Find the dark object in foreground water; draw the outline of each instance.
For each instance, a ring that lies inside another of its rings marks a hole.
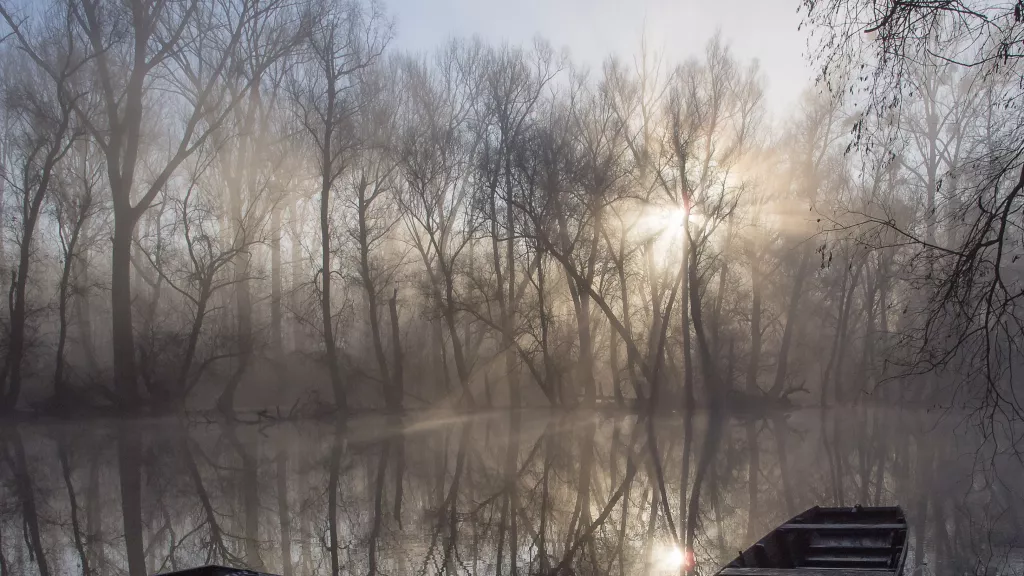
[[[862,507],[858,505],[851,508],[812,508],[776,528],[719,571],[716,576],[822,576],[854,573],[859,576],[901,576],[907,552],[907,524],[901,507]]]
[[[220,566],[205,566],[181,571],[161,574],[157,576],[274,576],[269,574],[243,569],[231,568]]]

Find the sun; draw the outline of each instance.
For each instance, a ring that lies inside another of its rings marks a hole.
[[[666,234],[678,235],[681,231],[685,222],[700,225],[703,221],[702,216],[694,209],[678,204],[664,205],[646,204],[641,209],[637,230],[641,236],[647,237]]]
[[[644,207],[643,214],[639,219],[636,231],[637,237],[644,242],[650,242],[649,246],[652,251],[652,261],[658,268],[670,268],[680,261],[685,231],[684,223],[699,223],[701,219],[681,205],[656,206],[650,205]]]
[[[694,556],[691,551],[685,550],[674,544],[658,546],[654,552],[656,562],[662,571],[676,573],[683,571],[688,571],[694,567]]]
[[[684,560],[684,555],[682,550],[678,547],[672,546],[664,553],[663,562],[669,568],[677,569],[682,567]]]

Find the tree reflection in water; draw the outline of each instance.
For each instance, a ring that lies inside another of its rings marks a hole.
[[[955,417],[859,406],[822,415],[818,410],[765,416],[696,414],[693,439],[684,438],[683,419],[659,417],[652,425],[637,415],[523,413],[437,419],[366,417],[343,426],[311,421],[236,423],[167,420],[126,422],[10,425],[3,429],[0,474],[0,569],[3,575],[58,574],[114,575],[126,571],[125,526],[137,526],[151,574],[212,562],[263,569],[287,576],[321,574],[668,574],[681,572],[692,556],[682,545],[691,541],[697,571],[706,575],[786,518],[813,504],[902,504],[912,525],[909,567],[927,574],[995,573],[1001,569],[1020,571],[1024,472],[1019,461],[988,451],[972,429],[955,427]],[[137,487],[119,485],[123,477],[140,479]]]

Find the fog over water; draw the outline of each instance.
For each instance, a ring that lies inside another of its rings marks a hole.
[[[141,472],[141,511],[146,567],[153,573],[211,562],[243,565],[281,574],[370,574],[487,574],[500,573],[555,574],[559,565],[575,574],[674,574],[681,568],[671,525],[687,524],[688,506],[695,506],[694,546],[699,572],[707,575],[778,524],[812,505],[902,505],[911,528],[907,574],[1016,574],[1021,570],[1024,469],[1016,459],[978,451],[980,439],[973,430],[930,412],[860,405],[839,410],[801,410],[790,413],[695,415],[690,436],[682,417],[658,417],[652,429],[645,417],[606,413],[507,413],[429,418],[361,417],[341,428],[319,421],[230,423],[197,418],[78,423],[24,424],[6,427],[0,527],[5,574],[38,574],[34,553],[42,550],[50,574],[103,574],[126,571],[122,506],[118,486],[117,436],[130,435],[140,443],[141,461],[126,463]],[[687,503],[680,504],[681,479],[685,474]]]

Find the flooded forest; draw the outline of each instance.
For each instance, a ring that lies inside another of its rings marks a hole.
[[[1024,574],[1024,377],[1024,196],[1024,3],[992,0],[778,0],[780,9],[800,11],[817,77],[792,107],[774,110],[765,100],[773,79],[730,49],[728,28],[713,34],[701,52],[675,62],[647,42],[592,67],[541,38],[525,45],[474,36],[415,53],[393,47],[405,28],[386,4],[372,0],[0,0],[0,294],[0,575],[142,576],[213,563],[291,575],[519,574],[542,575],[711,574],[775,526],[812,505],[901,505],[910,524],[906,576]]]

